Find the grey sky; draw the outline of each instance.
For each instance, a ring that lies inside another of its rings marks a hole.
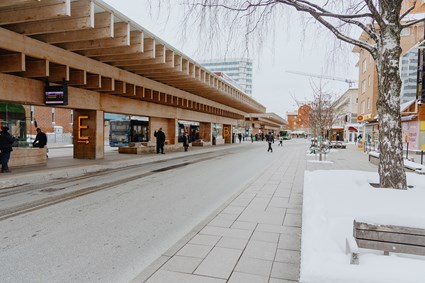
[[[273,112],[286,119],[286,112],[295,110],[296,106],[293,97],[303,101],[312,97],[310,82],[320,83],[320,79],[314,79],[285,72],[287,70],[352,79],[357,79],[356,55],[352,54],[350,47],[338,52],[336,55],[331,52],[335,37],[323,28],[316,25],[310,27],[304,32],[304,25],[296,12],[289,9],[290,13],[283,13],[281,20],[277,21],[274,30],[270,29],[265,36],[266,40],[260,45],[254,43],[249,51],[254,62],[253,71],[253,98],[265,106],[268,112]],[[212,44],[205,39],[201,39],[195,29],[185,29],[183,24],[184,10],[176,1],[170,0],[171,5],[163,4],[159,12],[157,1],[139,0],[103,0],[105,2],[183,53],[195,60],[212,59],[223,56],[232,57],[239,57],[244,50],[243,36],[241,36],[239,43],[226,49],[222,43]],[[327,91],[340,95],[349,88],[347,83],[330,80],[322,80]]]

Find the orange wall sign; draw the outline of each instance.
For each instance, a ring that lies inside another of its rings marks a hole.
[[[91,138],[88,136],[84,136],[82,132],[83,130],[88,129],[88,127],[87,125],[83,125],[83,119],[87,119],[90,117],[86,116],[79,116],[78,119],[78,138],[77,142],[80,143],[86,143],[86,144],[90,143],[89,139]]]

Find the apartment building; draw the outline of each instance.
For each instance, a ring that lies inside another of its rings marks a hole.
[[[311,134],[311,131],[309,127],[309,115],[311,108],[308,104],[302,104],[298,109],[298,110],[291,112],[287,112],[288,129],[292,131],[294,135],[295,134]]]
[[[252,60],[244,58],[230,58],[228,59],[219,59],[200,61],[201,65],[210,71],[217,73],[223,73],[239,85],[244,92],[248,95],[252,97],[252,81],[253,77]]]
[[[334,102],[335,113],[335,117],[333,125],[333,128],[343,130],[343,140],[349,142],[355,142],[359,134],[362,130],[362,125],[357,122],[358,100],[358,88],[350,88],[343,94]]]
[[[378,141],[378,135],[379,131],[378,122],[378,114],[376,105],[378,97],[378,76],[375,62],[372,57],[367,51],[356,46],[352,51],[359,54],[358,69],[359,73],[358,104],[358,122],[365,125],[363,135],[368,141],[373,143]],[[424,39],[424,24],[421,22],[413,26],[403,29],[401,33],[401,41],[402,53],[400,69],[403,86],[402,84],[401,103],[416,99],[417,75],[417,62],[418,51],[414,48],[416,44]],[[425,12],[425,6],[424,1],[418,1],[416,8],[411,13],[421,13]],[[407,9],[413,1],[408,0],[403,3],[403,10]],[[361,40],[367,40],[367,36],[364,32],[360,37]]]

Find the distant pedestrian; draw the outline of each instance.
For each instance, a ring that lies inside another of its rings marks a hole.
[[[340,141],[340,136],[338,132],[336,135],[336,141]]]
[[[162,132],[162,128],[159,128],[159,130],[154,132],[154,137],[156,137],[156,148],[157,154],[162,153],[160,154],[164,154],[164,146],[166,137],[163,131]]]
[[[272,133],[270,131],[269,133],[266,137],[266,141],[268,142],[268,150],[266,151],[271,152],[269,151],[273,152],[272,145],[273,142],[274,144],[274,137]]]
[[[10,127],[4,126],[1,129],[0,137],[0,141],[1,161],[1,173],[7,173],[11,172],[9,169],[8,164],[11,154],[13,150],[12,145],[16,139],[8,132]]]
[[[254,140],[254,135],[252,133],[251,135],[251,140],[252,144]]]
[[[185,132],[183,136],[183,143],[184,151],[187,152],[189,147],[189,141],[190,143],[188,133]]]
[[[42,129],[38,128],[36,129],[37,133],[37,134],[33,143],[33,147],[44,148],[47,144],[47,137],[45,133],[40,130]]]
[[[239,143],[241,143],[242,138],[242,134],[240,133],[239,132],[238,137]]]
[[[280,136],[279,138],[279,142],[278,146],[282,146],[283,148],[283,136]]]

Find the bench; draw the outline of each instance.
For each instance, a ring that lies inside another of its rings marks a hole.
[[[359,248],[371,249],[383,251],[385,256],[392,252],[425,256],[425,229],[419,228],[413,228],[401,226],[387,225],[375,225],[362,222],[353,221],[353,237],[347,238],[346,245],[347,253],[351,253],[350,264],[359,264]]]

